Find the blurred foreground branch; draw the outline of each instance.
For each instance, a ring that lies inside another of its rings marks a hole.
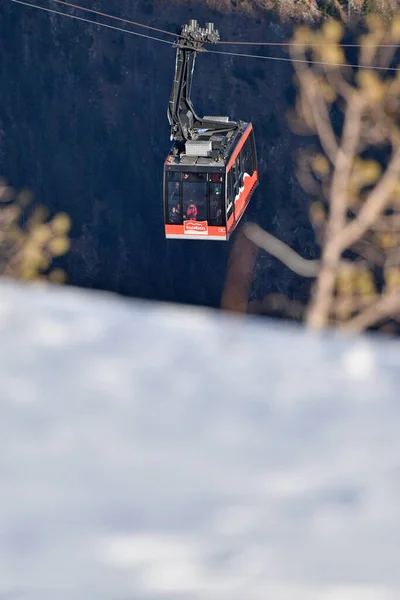
[[[51,269],[53,258],[63,256],[69,250],[69,240],[67,236],[71,225],[70,218],[64,213],[59,213],[46,222],[48,215],[45,207],[29,208],[33,197],[26,189],[17,194],[9,187],[4,179],[0,179],[0,275],[26,280],[36,280],[45,279],[57,283],[65,282],[65,273],[60,269]]]
[[[394,18],[389,28],[374,15],[367,18],[368,31],[358,39],[360,46],[358,62],[362,68],[356,70],[348,65],[345,50],[340,44],[344,31],[342,25],[332,20],[325,22],[318,31],[303,27],[298,28],[290,49],[298,92],[295,110],[288,116],[295,132],[314,136],[320,148],[303,150],[298,162],[298,178],[305,191],[313,198],[310,214],[321,249],[320,261],[307,261],[282,242],[253,224],[248,224],[244,230],[246,236],[302,276],[315,278],[312,298],[305,315],[306,325],[318,329],[334,324],[358,330],[374,326],[400,314],[400,73],[375,69],[396,66],[396,46],[400,41],[400,17]]]
[[[267,232],[254,223],[246,223],[243,227],[243,232],[249,240],[259,247],[278,259],[293,271],[302,276],[307,277],[316,277],[320,269],[320,261],[316,260],[308,260],[303,258],[283,242],[271,234]]]

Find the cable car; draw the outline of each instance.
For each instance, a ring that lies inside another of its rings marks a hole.
[[[176,43],[177,51],[175,75],[168,110],[168,117],[171,127],[171,138],[173,144],[164,166],[164,202],[165,236],[170,239],[188,239],[228,241],[243,215],[258,184],[257,158],[253,127],[251,123],[230,121],[228,117],[197,117],[190,98],[196,53],[200,51],[204,43],[216,43],[219,39],[219,34],[212,23],[207,23],[205,29],[200,28],[195,20],[191,20],[188,25],[183,26],[181,35]]]

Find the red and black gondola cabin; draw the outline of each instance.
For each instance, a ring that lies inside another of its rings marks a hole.
[[[187,153],[177,158],[170,154],[165,164],[164,190],[165,232],[166,238],[179,239],[203,239],[227,241],[241,218],[258,183],[256,151],[252,124],[243,124],[243,128],[229,132],[226,136],[213,134],[209,143],[201,141],[186,144]],[[229,145],[227,155],[216,161],[206,154],[212,154],[211,144]],[[196,155],[203,150],[203,155]]]
[[[253,127],[251,123],[230,121],[228,117],[197,117],[189,96],[193,66],[190,70],[190,62],[204,42],[215,43],[220,36],[211,23],[206,24],[206,29],[199,28],[196,21],[192,20],[183,27],[181,36],[177,43],[177,57],[174,81],[167,115],[171,126],[171,139],[175,140],[164,166],[164,202],[165,236],[171,239],[190,239],[228,241],[243,215],[258,183],[257,158]]]

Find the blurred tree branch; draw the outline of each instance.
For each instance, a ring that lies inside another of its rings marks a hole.
[[[320,270],[320,261],[316,260],[308,260],[303,258],[286,244],[269,233],[263,230],[257,225],[253,223],[246,223],[243,227],[243,232],[249,240],[259,247],[278,259],[293,271],[302,276],[307,277],[316,277]]]
[[[69,217],[64,213],[57,214],[50,220],[46,222],[47,212],[44,207],[38,207],[33,210],[29,210],[29,206],[32,200],[32,195],[26,189],[17,194],[8,185],[4,179],[0,179],[0,275],[26,280],[36,280],[45,279],[57,283],[65,282],[65,273],[60,269],[51,269],[53,258],[64,255],[69,250],[69,240],[67,236],[71,225]]]
[[[357,71],[347,64],[345,49],[339,45],[345,31],[338,21],[326,21],[318,31],[302,26],[297,29],[290,50],[292,58],[303,62],[293,62],[298,93],[295,112],[288,116],[296,133],[314,134],[322,150],[303,151],[299,158],[297,174],[301,185],[313,198],[310,214],[321,249],[320,261],[306,261],[282,242],[253,224],[246,225],[243,233],[257,245],[276,257],[299,275],[315,278],[313,293],[304,317],[308,326],[318,329],[334,323],[356,331],[378,325],[383,319],[400,314],[400,72],[376,71],[375,66],[392,67],[397,49],[385,47],[400,42],[400,17],[395,17],[389,27],[373,15],[367,18],[368,31],[360,39],[359,64],[363,66]],[[347,257],[349,251],[353,257],[351,262]]]

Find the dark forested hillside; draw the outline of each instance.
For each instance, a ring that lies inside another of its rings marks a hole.
[[[38,202],[46,204],[53,211],[67,211],[73,220],[73,248],[64,261],[70,284],[101,288],[141,297],[218,306],[224,281],[227,259],[232,243],[164,241],[162,216],[162,168],[170,143],[166,112],[174,70],[175,52],[171,46],[51,14],[2,0],[0,26],[1,51],[0,150],[0,171],[14,187],[29,186]],[[295,179],[293,157],[295,145],[303,142],[290,133],[286,120],[287,109],[294,96],[290,63],[225,56],[203,55],[198,58],[194,95],[195,105],[200,114],[224,114],[253,122],[256,131],[261,181],[249,209],[250,216],[308,257],[316,254],[312,229],[308,223],[306,200]],[[284,27],[257,3],[232,3],[224,13],[222,4],[193,1],[137,0],[80,0],[80,4],[172,31],[191,18],[214,21],[224,39],[282,41],[285,37]],[[272,259],[260,254],[257,263],[252,295],[259,298],[271,291],[283,291],[298,300],[306,295],[306,286]],[[41,0],[41,5],[72,14],[94,17]],[[286,57],[282,50],[254,47],[253,52]]]

